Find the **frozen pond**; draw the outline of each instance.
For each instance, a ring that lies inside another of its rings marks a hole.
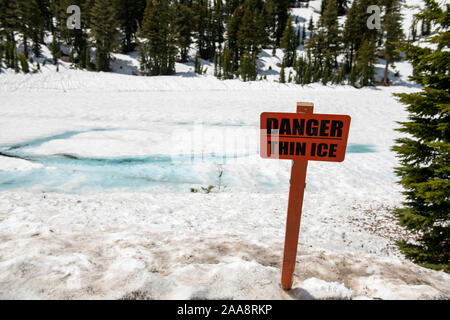
[[[88,133],[92,134],[117,131],[113,129],[93,129],[85,131],[71,131],[47,137],[38,138],[18,144],[0,146],[0,154],[3,159],[19,159],[34,166],[26,170],[0,170],[0,190],[23,189],[35,189],[50,192],[59,192],[80,193],[92,191],[135,190],[157,189],[161,188],[188,191],[193,187],[198,188],[210,185],[219,185],[219,172],[224,171],[220,180],[220,184],[231,187],[242,180],[239,170],[234,170],[235,167],[248,162],[250,158],[258,159],[258,153],[224,154],[217,154],[206,149],[202,154],[181,154],[177,155],[165,154],[111,157],[95,157],[81,156],[68,152],[61,152],[50,154],[42,154],[29,152],[43,145],[57,141],[67,141],[67,146],[70,150],[70,139],[79,135]],[[367,153],[376,152],[374,145],[362,144],[348,144],[347,153]],[[255,183],[262,188],[274,188],[280,186],[275,183],[271,183],[267,176],[261,175],[255,175]]]

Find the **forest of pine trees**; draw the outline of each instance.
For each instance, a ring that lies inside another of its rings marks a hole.
[[[290,9],[298,1],[286,0],[19,0],[1,0],[0,5],[0,68],[11,68],[17,71],[29,72],[29,54],[40,57],[42,45],[47,45],[53,56],[52,62],[56,64],[64,54],[76,68],[109,72],[113,52],[127,53],[136,50],[140,56],[141,75],[167,75],[176,73],[175,63],[195,60],[195,72],[203,73],[202,61],[214,62],[214,75],[221,79],[239,78],[245,81],[258,80],[257,58],[262,49],[283,49],[284,58],[281,64],[291,76],[282,81],[303,84],[314,82],[341,84],[350,84],[359,87],[376,84],[374,77],[374,65],[377,58],[384,58],[386,67],[382,84],[389,85],[389,69],[400,57],[397,50],[398,42],[404,38],[401,26],[402,20],[400,13],[401,0],[375,0],[383,9],[383,30],[370,30],[365,26],[369,15],[365,10],[375,2],[371,0],[354,0],[349,8],[347,0],[327,0],[322,2],[321,17],[317,21],[299,22],[290,13]],[[81,7],[81,29],[68,29],[66,22],[68,16],[67,9],[70,4]],[[417,26],[413,27],[414,37],[429,34],[429,22],[423,21],[418,35]],[[17,49],[23,43],[25,60],[17,54]],[[348,15],[344,25],[338,24],[338,16]],[[70,48],[70,52],[62,52],[62,46]]]
[[[403,208],[398,208],[395,212],[403,226],[419,234],[418,242],[414,243],[403,241],[399,243],[401,249],[405,256],[424,266],[450,272],[450,227],[449,223],[450,215],[450,201],[449,197],[450,183],[450,78],[449,70],[450,60],[450,46],[449,35],[450,21],[449,4],[443,9],[434,0],[426,0],[426,10],[419,15],[430,27],[430,37],[428,41],[431,46],[419,46],[409,43],[404,43],[400,45],[406,54],[406,59],[412,63],[414,70],[412,80],[424,86],[420,92],[397,94],[401,102],[405,104],[409,113],[408,121],[402,122],[399,131],[409,135],[397,140],[397,145],[393,148],[400,160],[400,167],[396,168],[396,172],[404,189],[406,200]]]

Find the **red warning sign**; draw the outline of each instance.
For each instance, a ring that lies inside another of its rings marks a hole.
[[[261,114],[261,144],[260,153],[262,158],[279,159],[296,159],[322,161],[340,162],[344,161],[351,118],[347,115],[314,114],[300,113],[273,113],[265,112]]]

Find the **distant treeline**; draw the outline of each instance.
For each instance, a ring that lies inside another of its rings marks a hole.
[[[215,75],[223,80],[240,77],[245,81],[258,79],[257,58],[263,48],[283,49],[285,54],[279,82],[291,81],[300,84],[305,84],[318,81],[340,83],[349,83],[362,86],[374,84],[374,63],[377,55],[386,59],[386,75],[384,83],[388,84],[387,67],[399,58],[395,43],[402,39],[400,0],[355,0],[349,9],[346,0],[323,0],[320,21],[302,21],[291,15],[290,8],[298,5],[299,1],[283,0],[77,0],[0,0],[0,68],[11,68],[28,72],[29,54],[40,57],[46,34],[51,36],[52,42],[48,43],[55,65],[61,56],[61,45],[70,47],[69,59],[77,67],[90,70],[110,71],[111,52],[127,52],[138,50],[141,63],[140,70],[142,75],[169,75],[175,73],[175,62],[187,62],[190,58],[191,48],[195,48],[195,72],[204,73],[200,58],[215,62]],[[367,7],[377,3],[382,9],[381,30],[367,28]],[[68,29],[67,24],[67,7],[75,5],[81,9],[80,29]],[[338,25],[338,16],[347,14],[346,25]],[[17,46],[22,43],[25,49],[22,55],[17,56]],[[298,46],[304,46],[306,54],[298,55]],[[286,78],[285,71],[286,67],[292,67],[290,75]],[[91,48],[95,48],[95,59],[91,59]],[[303,1],[306,8],[310,1]]]

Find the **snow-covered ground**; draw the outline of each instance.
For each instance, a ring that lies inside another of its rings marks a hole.
[[[422,268],[404,259],[395,247],[395,240],[415,238],[398,225],[391,211],[404,200],[392,169],[398,164],[391,147],[400,135],[394,130],[408,115],[392,94],[419,90],[406,79],[411,70],[407,63],[396,64],[401,75],[394,86],[357,89],[347,86],[277,84],[277,59],[269,50],[261,54],[261,66],[269,75],[268,80],[246,83],[236,80],[220,81],[209,75],[196,77],[190,65],[177,65],[177,75],[164,77],[141,77],[129,75],[138,64],[133,56],[117,55],[113,66],[118,73],[99,73],[73,70],[63,63],[58,73],[48,63],[38,74],[17,76],[10,71],[0,74],[0,298],[63,299],[195,299],[448,299],[450,295],[450,275]],[[294,112],[298,101],[315,102],[315,113],[349,114],[352,118],[347,156],[343,163],[309,162],[298,254],[293,290],[286,294],[279,285],[291,161],[261,160],[258,150],[260,112]],[[308,19],[312,9],[299,9],[297,13]],[[210,185],[216,186],[209,194],[202,190]]]

